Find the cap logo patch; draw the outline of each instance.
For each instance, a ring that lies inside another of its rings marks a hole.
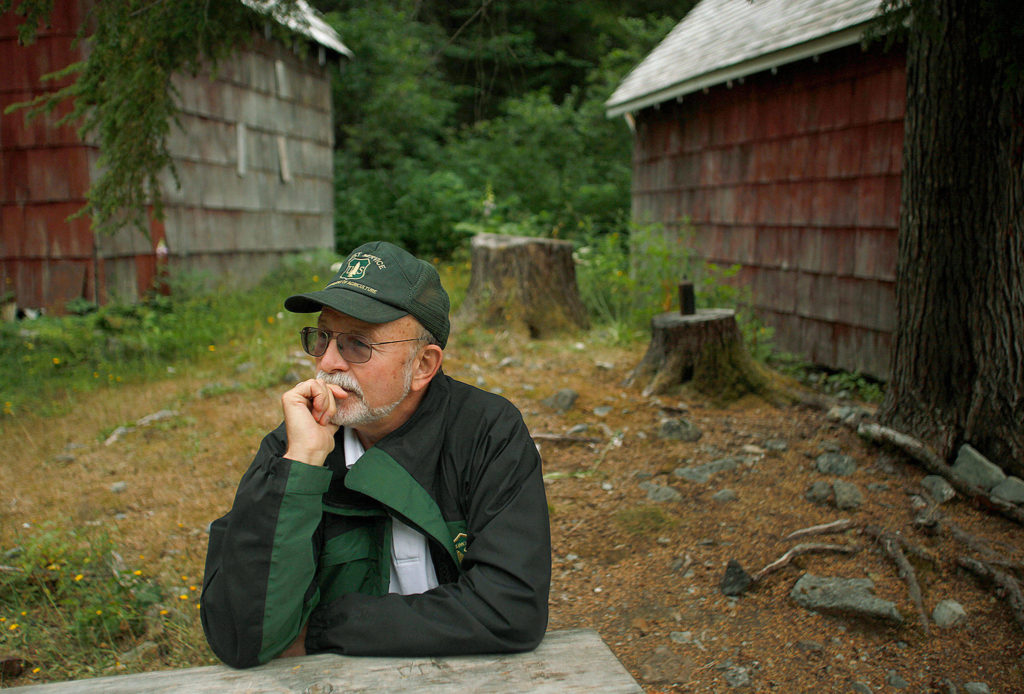
[[[366,270],[370,262],[369,258],[353,257],[349,261],[347,266],[343,274],[344,277],[350,279],[360,279],[364,277]]]

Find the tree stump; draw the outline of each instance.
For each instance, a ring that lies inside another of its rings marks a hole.
[[[471,241],[471,275],[466,297],[459,313],[460,320],[492,327],[501,327],[534,338],[544,337],[564,331],[587,328],[589,323],[586,311],[579,294],[572,255],[573,245],[567,241],[540,238],[484,234],[478,234]]]
[[[720,400],[731,400],[748,393],[761,393],[768,389],[767,379],[745,349],[735,318],[735,312],[730,309],[701,309],[688,315],[677,312],[662,313],[652,318],[652,338],[645,356],[627,378],[626,386],[644,382],[643,396],[665,393],[676,386],[687,383],[700,392]]]

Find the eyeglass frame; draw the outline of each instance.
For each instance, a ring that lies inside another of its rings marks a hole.
[[[423,341],[431,339],[425,336],[396,340],[376,342],[370,342],[358,334],[335,331],[313,326],[308,326],[300,329],[300,343],[307,354],[315,358],[320,358],[326,353],[331,341],[334,341],[339,353],[346,362],[353,364],[361,364],[369,362],[372,358],[375,346],[414,341]],[[356,361],[345,356],[345,348],[341,341],[342,336],[351,338],[367,346],[370,351],[370,356],[361,361]],[[306,341],[302,336],[310,332],[329,334],[324,349],[320,354],[315,354],[306,348]]]

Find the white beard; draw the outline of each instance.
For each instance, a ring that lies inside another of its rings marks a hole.
[[[354,427],[379,422],[390,414],[406,397],[410,393],[413,374],[411,359],[405,366],[403,389],[402,394],[392,402],[376,407],[370,407],[366,404],[363,392],[355,378],[349,372],[340,372],[328,373],[321,371],[317,372],[316,379],[325,383],[339,386],[348,392],[348,396],[343,403],[339,403],[339,409],[331,419],[332,423],[338,426]]]

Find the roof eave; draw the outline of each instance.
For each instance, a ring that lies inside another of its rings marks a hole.
[[[868,21],[851,26],[837,32],[816,38],[809,41],[766,54],[689,78],[659,90],[621,102],[606,104],[606,117],[611,118],[628,113],[634,113],[642,109],[672,100],[700,90],[746,77],[750,75],[859,43],[863,38],[865,29],[872,22]]]

